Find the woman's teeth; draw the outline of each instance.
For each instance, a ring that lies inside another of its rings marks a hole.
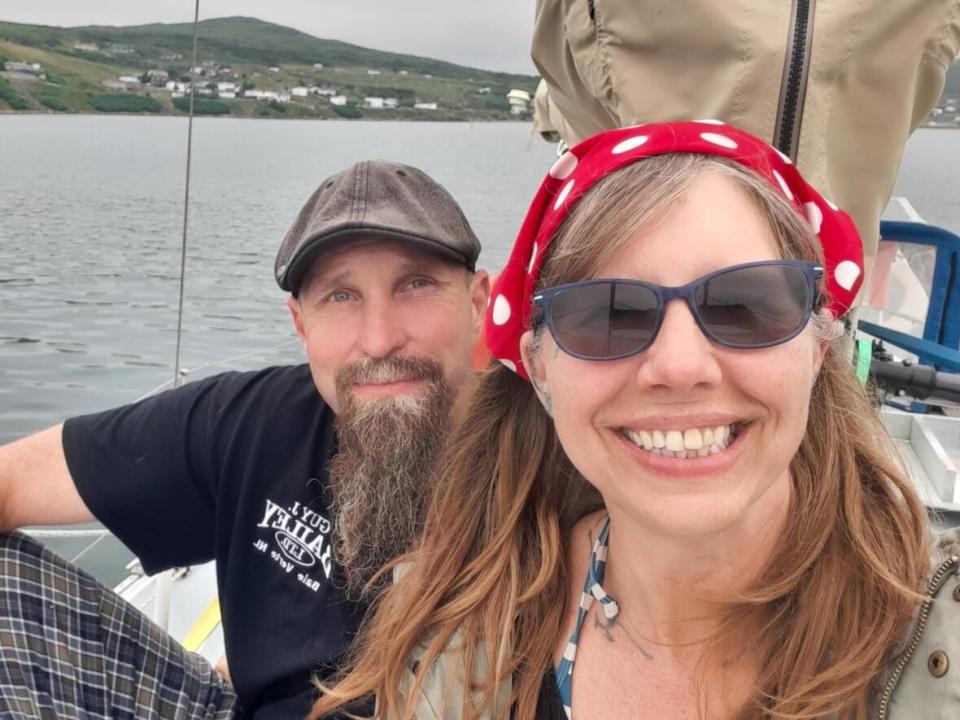
[[[682,458],[704,457],[723,451],[735,437],[734,425],[699,428],[691,428],[684,431],[674,430],[663,431],[659,430],[648,431],[644,430],[636,431],[624,428],[622,432],[633,443],[644,450],[669,457]]]

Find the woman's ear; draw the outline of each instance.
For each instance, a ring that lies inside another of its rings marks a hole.
[[[546,372],[540,351],[539,341],[534,330],[528,330],[521,336],[520,345],[522,364],[538,397],[548,414],[552,414],[552,401],[546,376]]]
[[[822,317],[815,318],[819,326],[827,330],[816,333],[825,337],[815,337],[813,352],[813,384],[815,384],[820,372],[826,354],[831,344],[845,334],[846,326],[843,320],[835,317],[829,310],[822,309],[818,311]]]

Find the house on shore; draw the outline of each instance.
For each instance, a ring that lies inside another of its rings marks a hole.
[[[251,98],[260,101],[271,101],[281,103],[288,103],[291,98],[290,93],[283,91],[275,91],[257,90],[245,90],[242,97],[247,98]]]
[[[530,93],[524,90],[516,89],[512,89],[507,93],[506,98],[510,107],[510,113],[513,115],[524,115],[530,113],[530,106],[531,98]]]
[[[41,64],[37,63],[30,63],[18,61],[5,61],[3,64],[3,70],[7,72],[37,77],[43,74],[43,68]]]
[[[147,71],[148,80],[150,85],[157,87],[164,87],[169,80],[169,75],[168,71],[160,69],[152,69]]]

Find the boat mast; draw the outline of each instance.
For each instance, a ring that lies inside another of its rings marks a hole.
[[[181,348],[184,307],[185,275],[189,205],[191,167],[192,145],[192,135],[194,112],[195,84],[195,70],[198,65],[198,29],[200,0],[195,0],[195,10],[192,59],[190,74],[190,87],[185,188],[183,210],[182,242],[181,247],[181,262],[179,278],[179,290],[176,343],[173,383],[174,388],[179,387],[182,381],[181,372]]]

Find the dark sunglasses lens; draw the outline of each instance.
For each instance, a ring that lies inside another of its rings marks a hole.
[[[754,347],[783,341],[799,331],[806,322],[811,304],[810,292],[804,271],[796,267],[777,265],[764,265],[737,269],[718,275],[703,283],[696,291],[695,302],[700,319],[707,333],[717,341],[734,347]]]
[[[649,289],[639,286],[610,282],[576,286],[556,292],[551,301],[550,312],[555,339],[568,352],[588,358],[611,358],[639,351],[649,343],[656,329],[658,315],[657,298]]]

